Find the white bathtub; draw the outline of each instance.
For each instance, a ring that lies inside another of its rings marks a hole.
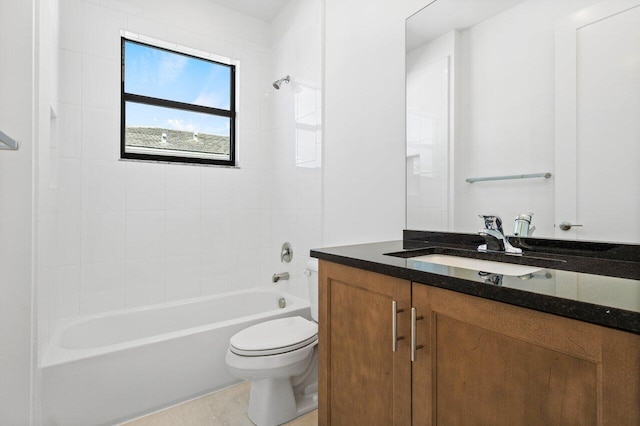
[[[55,331],[42,366],[42,417],[44,425],[93,425],[112,424],[142,415],[228,386],[238,382],[226,369],[225,355],[230,337],[247,326],[270,319],[298,315],[310,318],[309,303],[292,295],[266,288],[255,288],[209,297],[62,321]],[[283,296],[286,300],[286,308],[279,308],[278,300]]]

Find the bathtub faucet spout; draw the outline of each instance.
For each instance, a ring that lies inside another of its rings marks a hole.
[[[274,273],[272,277],[272,281],[275,283],[276,283],[280,280],[288,280],[289,278],[289,274],[288,272],[284,272],[282,273]]]

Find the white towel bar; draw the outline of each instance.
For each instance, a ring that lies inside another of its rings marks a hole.
[[[525,174],[518,175],[498,176],[489,177],[471,178],[466,179],[466,182],[471,183],[482,181],[509,180],[512,179],[535,178],[543,178],[550,179],[552,175],[549,171],[545,173]]]

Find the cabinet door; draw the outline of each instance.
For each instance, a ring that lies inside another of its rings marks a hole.
[[[413,305],[424,318],[416,322],[419,349],[413,367],[413,424],[478,425],[589,425],[596,424],[637,425],[640,421],[640,336],[463,294],[414,283],[412,289]]]
[[[319,356],[319,425],[408,425],[411,421],[411,370],[409,350],[409,338],[411,283],[406,281],[320,260],[319,277]],[[393,336],[394,315],[396,319],[398,341],[394,352]],[[394,314],[392,308],[394,300],[400,313]]]

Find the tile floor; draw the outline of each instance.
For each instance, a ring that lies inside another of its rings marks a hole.
[[[206,426],[213,425],[236,426],[253,426],[246,413],[248,403],[250,387],[250,383],[243,383],[169,408],[134,420],[123,424],[121,426]],[[316,410],[285,424],[289,426],[314,426],[318,425],[317,410]]]

